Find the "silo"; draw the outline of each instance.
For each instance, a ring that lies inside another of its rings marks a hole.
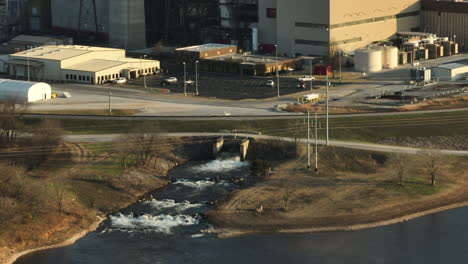
[[[384,49],[384,54],[383,67],[386,69],[392,69],[398,67],[398,53],[399,51],[397,47],[391,46],[385,46]]]
[[[355,70],[359,72],[377,72],[382,70],[382,59],[383,55],[382,48],[378,47],[379,48],[371,48],[359,49],[355,51]]]

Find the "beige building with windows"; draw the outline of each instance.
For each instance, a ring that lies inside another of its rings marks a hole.
[[[156,60],[152,60],[128,58],[126,56],[125,50],[108,48],[70,45],[64,46],[45,46],[32,49],[10,55],[10,75],[17,78],[28,79],[28,75],[31,80],[71,82],[94,84],[98,84],[114,80],[120,77],[125,77],[128,79],[133,79],[143,75],[149,75],[159,72],[160,68],[160,62]]]
[[[420,26],[420,0],[400,0],[396,1],[380,0],[287,0],[259,0],[259,44],[278,44],[278,51],[289,56],[300,55],[327,55],[330,49],[340,49],[346,52],[350,52],[376,41],[388,39],[401,31],[418,31]]]

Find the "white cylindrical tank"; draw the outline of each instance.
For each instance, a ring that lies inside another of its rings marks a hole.
[[[252,49],[254,52],[258,51],[259,41],[258,42],[259,38],[258,29],[255,25],[255,27],[252,27]]]
[[[367,48],[363,49],[359,49],[355,51],[355,70],[359,72],[377,72],[382,70],[382,57],[383,55],[382,48]]]
[[[398,53],[399,51],[397,47],[391,46],[386,46],[385,48],[384,46],[383,67],[383,68],[388,69],[392,69],[398,67]]]

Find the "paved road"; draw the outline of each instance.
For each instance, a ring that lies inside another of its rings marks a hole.
[[[351,149],[363,150],[380,152],[391,153],[414,154],[420,153],[425,150],[419,148],[415,148],[377,144],[367,143],[351,142],[331,140],[329,145],[339,147]],[[247,137],[259,139],[266,139],[281,140],[290,142],[294,142],[295,138],[252,134],[234,133],[165,133],[161,136],[174,137],[215,137],[228,136]],[[65,140],[70,142],[79,143],[90,142],[94,143],[103,142],[112,142],[122,135],[118,134],[108,134],[106,135],[69,135],[65,136]],[[438,150],[441,154],[457,156],[468,156],[468,151],[446,150]],[[317,144],[325,145],[325,140],[319,140]],[[300,140],[303,144],[307,144],[307,140],[305,139]],[[310,143],[315,143],[315,141],[311,141]]]

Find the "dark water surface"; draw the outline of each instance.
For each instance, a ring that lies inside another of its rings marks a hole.
[[[63,263],[78,264],[139,263],[143,264],[176,263],[288,263],[318,263],[322,264],[341,263],[451,263],[468,263],[468,208],[462,208],[427,216],[403,223],[389,226],[359,231],[304,234],[258,235],[226,239],[219,239],[202,231],[210,225],[204,221],[204,214],[214,206],[212,202],[239,188],[238,179],[248,178],[249,170],[248,164],[229,159],[198,163],[192,163],[173,171],[172,175],[174,182],[163,191],[155,194],[155,199],[134,205],[113,216],[98,229],[70,246],[31,254],[20,259],[15,264],[54,264]]]

